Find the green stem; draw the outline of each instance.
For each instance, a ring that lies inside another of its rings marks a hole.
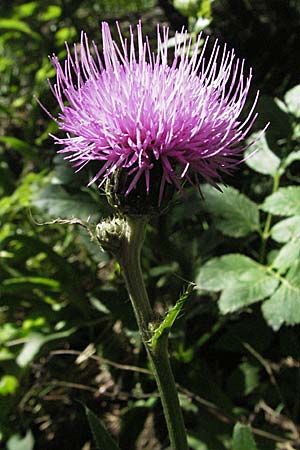
[[[145,218],[137,218],[127,217],[127,223],[126,232],[118,256],[134,311],[139,328],[153,371],[161,398],[172,450],[187,450],[187,438],[174,379],[170,364],[168,353],[168,341],[167,336],[163,336],[158,342],[154,350],[151,346],[150,342],[152,335],[152,328],[156,320],[156,318],[151,307],[145,287],[141,268],[140,259],[141,249],[144,238],[146,222]]]
[[[264,263],[266,256],[267,241],[268,241],[270,235],[270,231],[272,218],[272,214],[268,213],[265,224],[264,229],[262,233],[262,240],[260,254],[260,263]],[[278,190],[280,181],[280,173],[277,172],[274,176],[272,193],[274,193]]]

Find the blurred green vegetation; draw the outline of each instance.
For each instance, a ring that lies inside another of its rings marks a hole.
[[[205,186],[206,203],[193,191],[187,192],[187,198],[149,226],[143,257],[147,285],[158,312],[166,311],[180,296],[188,281],[197,281],[199,287],[190,298],[172,333],[170,351],[192,450],[226,450],[241,440],[235,427],[234,442],[231,438],[235,422],[251,423],[260,450],[299,449],[300,381],[300,358],[299,324],[300,320],[299,239],[300,123],[299,88],[291,89],[300,83],[299,47],[300,6],[297,0],[236,0],[194,1],[189,9],[172,0],[90,0],[2,1],[0,5],[0,311],[0,439],[7,450],[88,450],[94,447],[81,402],[88,405],[104,422],[124,450],[163,450],[168,444],[154,381],[150,375],[118,264],[92,242],[86,228],[70,224],[43,224],[55,218],[76,218],[94,223],[111,212],[102,194],[95,188],[86,188],[90,175],[88,170],[76,174],[58,155],[48,132],[56,132],[56,125],[38,105],[35,95],[55,117],[58,109],[46,81],[55,75],[47,56],[55,52],[62,60],[66,54],[64,42],[78,42],[82,29],[100,43],[100,21],[119,21],[126,26],[141,19],[151,39],[155,39],[156,22],[169,24],[173,31],[185,24],[192,33],[200,30],[230,44],[254,71],[253,96],[258,87],[261,91],[257,129],[271,122],[265,139],[258,142],[262,157],[247,161],[234,176],[225,180],[231,187],[220,198],[218,193]],[[249,276],[241,286],[240,274]],[[218,283],[209,284],[212,275]]]

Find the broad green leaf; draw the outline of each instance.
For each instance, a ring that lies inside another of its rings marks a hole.
[[[276,242],[283,243],[288,242],[294,239],[300,239],[300,215],[296,216],[282,220],[274,225],[271,230],[271,236]]]
[[[265,134],[261,134],[261,132],[256,132],[249,137],[248,142],[256,141],[246,152],[245,156],[247,156],[246,163],[250,168],[257,172],[265,175],[269,175],[274,176],[276,173],[280,165],[280,160],[270,149],[267,142]]]
[[[277,269],[278,269],[280,273],[284,273],[288,268],[292,266],[294,262],[298,260],[300,255],[300,240],[298,239],[294,239],[292,240],[291,240],[285,245],[281,248],[273,262],[272,266]]]
[[[232,187],[222,187],[222,192],[209,185],[203,185],[201,188],[204,198],[204,206],[213,216],[216,227],[224,234],[235,238],[246,236],[251,233],[259,230],[260,226],[259,221],[259,215],[258,206],[247,197]]]
[[[31,430],[28,430],[25,436],[26,437],[23,437],[17,434],[12,435],[9,439],[7,443],[7,450],[33,450],[34,446],[34,438],[32,433]]]
[[[18,379],[15,376],[11,375],[3,375],[0,380],[0,395],[4,396],[7,395],[13,394],[15,392],[19,385]]]
[[[271,297],[269,300],[265,301],[262,307],[263,314],[268,324],[276,331],[280,328],[282,324],[291,325],[300,324],[300,263],[296,262],[290,269],[285,279],[283,280],[281,285]]]
[[[285,94],[284,99],[285,102],[288,107],[289,110],[295,117],[300,118],[300,85],[296,85]]]
[[[282,187],[276,192],[267,197],[261,207],[261,209],[269,213],[276,215],[283,216],[300,215],[300,186],[289,186],[287,187]]]
[[[257,450],[257,447],[250,426],[239,423],[237,423],[234,428],[233,434],[232,449],[233,450]]]
[[[223,290],[219,300],[219,305],[220,311],[224,314],[237,311],[239,309],[247,306],[264,299],[273,293],[278,284],[278,280],[269,274],[258,269],[248,273],[249,277],[247,281],[242,281],[236,280],[232,282],[232,284]]]
[[[93,220],[97,220],[100,216],[99,206],[88,193],[79,193],[71,195],[60,186],[56,185],[49,185],[33,200],[33,204],[39,208],[49,213],[51,216],[63,218],[79,218],[86,221],[90,218]]]
[[[265,273],[265,268],[250,258],[244,255],[236,253],[237,254],[230,254],[219,257],[213,258],[207,262],[204,266],[201,267],[197,278],[196,279],[197,288],[217,292],[231,285],[235,280],[247,281],[251,273],[255,273],[258,271]]]
[[[202,289],[210,291],[222,291],[219,303],[220,310],[224,314],[235,311],[241,308],[263,299],[272,294],[276,288],[278,284],[277,278],[268,272],[265,267],[259,264],[250,258],[240,254],[230,254],[218,258],[214,258],[206,263],[200,270],[199,274],[196,280],[198,289]]]
[[[98,450],[121,450],[112,438],[104,426],[94,413],[89,409],[86,406],[85,409],[89,424],[95,441],[97,446]]]

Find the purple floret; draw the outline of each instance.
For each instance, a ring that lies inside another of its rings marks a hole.
[[[54,55],[52,59],[57,72],[56,84],[51,88],[61,108],[57,121],[60,129],[66,132],[66,137],[62,138],[53,136],[57,144],[64,146],[58,153],[64,153],[69,161],[80,170],[91,161],[99,161],[99,169],[88,185],[97,181],[100,187],[118,168],[128,172],[129,180],[125,195],[130,194],[136,187],[139,180],[143,177],[145,191],[150,193],[154,166],[161,165],[161,175],[158,202],[162,200],[166,183],[171,183],[181,190],[184,180],[197,185],[199,176],[214,184],[219,181],[221,172],[230,172],[243,158],[244,146],[242,142],[256,119],[255,108],[257,96],[247,117],[244,121],[238,120],[248,95],[252,74],[244,75],[244,62],[236,58],[233,50],[228,52],[226,45],[222,48],[215,42],[210,55],[206,56],[207,38],[200,53],[202,43],[200,35],[195,46],[186,31],[176,33],[174,53],[170,64],[170,50],[168,46],[168,28],[157,27],[157,49],[155,53],[151,51],[148,38],[143,38],[141,24],[137,24],[137,39],[130,28],[130,40],[124,39],[117,23],[120,41],[119,45],[113,40],[107,23],[102,23],[103,50],[100,57],[96,44],[92,43],[92,56],[86,34],[82,33],[80,46],[75,45],[73,54],[67,46],[67,58],[62,65]]]

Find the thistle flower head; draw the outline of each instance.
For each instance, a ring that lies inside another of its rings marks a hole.
[[[114,42],[107,23],[102,23],[102,51],[100,55],[95,43],[89,44],[87,35],[82,33],[80,46],[74,45],[73,53],[67,46],[67,57],[62,65],[54,54],[52,60],[56,69],[56,82],[51,88],[57,100],[61,110],[57,120],[60,129],[66,132],[65,137],[52,137],[63,147],[59,151],[79,170],[92,161],[96,162],[98,169],[89,184],[97,182],[99,187],[116,173],[123,173],[123,195],[128,198],[138,190],[143,191],[147,197],[154,190],[157,194],[156,202],[161,204],[167,184],[181,190],[185,180],[197,186],[199,177],[213,183],[220,178],[221,172],[230,172],[243,158],[243,140],[256,118],[254,112],[257,96],[247,117],[241,122],[240,117],[250,88],[251,72],[244,74],[244,62],[236,58],[234,52],[215,43],[210,53],[207,52],[207,38],[200,53],[202,42],[199,37],[195,46],[185,30],[175,35],[175,46],[171,61],[168,46],[168,28],[157,27],[157,50],[152,52],[148,39],[143,37],[141,23],[137,25],[136,34],[130,27],[130,36],[128,40],[123,37],[118,23],[119,43]]]

